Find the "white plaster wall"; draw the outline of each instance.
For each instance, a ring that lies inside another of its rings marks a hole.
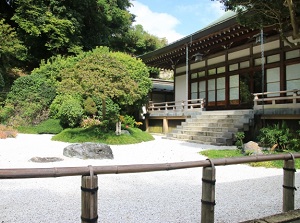
[[[186,75],[183,75],[175,77],[175,101],[179,101],[186,100]]]

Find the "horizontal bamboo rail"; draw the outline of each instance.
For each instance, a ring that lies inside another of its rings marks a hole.
[[[121,165],[99,166],[92,166],[94,174],[114,174],[137,173],[143,172],[166,171],[180,169],[192,168],[201,167],[207,167],[211,166],[211,162],[208,160],[202,160],[198,161],[194,161],[171,163],[147,164]],[[0,179],[10,179],[33,178],[38,178],[61,177],[81,175],[85,176],[90,175],[90,171],[91,167],[89,166],[87,167],[65,167],[43,168],[24,168],[4,169],[0,169]],[[277,160],[288,160],[292,158],[300,158],[300,153],[293,154],[286,154],[268,155],[250,156],[231,158],[213,159],[211,160],[215,166],[223,166],[228,165],[241,164],[253,162],[259,162]]]
[[[157,164],[116,165],[114,166],[62,167],[46,168],[0,169],[0,179],[40,178],[51,177],[60,177],[82,175],[81,216],[81,223],[98,223],[98,215],[97,211],[98,207],[98,198],[97,194],[98,188],[98,181],[97,174],[115,174],[134,173],[181,169],[203,167],[202,182],[201,217],[201,223],[214,223],[215,190],[215,185],[216,181],[215,176],[216,171],[215,166],[239,164],[254,162],[258,162],[276,160],[284,160],[284,165],[283,204],[283,211],[286,212],[294,209],[295,195],[295,158],[300,158],[300,153],[290,154],[268,155],[253,156],[233,158],[229,158],[184,162]]]

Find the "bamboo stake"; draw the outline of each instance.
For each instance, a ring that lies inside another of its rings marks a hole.
[[[82,185],[81,190],[82,188],[81,198],[82,202],[81,203],[81,217],[82,223],[97,223],[98,221],[98,213],[97,215],[98,209],[98,201],[97,197],[98,183],[98,179],[97,175],[94,175],[90,176],[82,176]]]
[[[284,162],[283,185],[283,212],[288,212],[286,211],[294,210],[295,196],[295,189],[296,191],[295,184],[295,171],[296,173],[295,164],[295,160],[293,159],[289,159],[291,160],[285,160]]]
[[[205,167],[203,168],[202,187],[202,195],[201,204],[202,202],[201,209],[201,222],[204,223],[214,223],[214,216],[215,196],[215,183],[216,179],[215,172],[215,167],[212,162],[212,167]]]

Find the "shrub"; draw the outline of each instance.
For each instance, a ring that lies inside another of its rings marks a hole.
[[[293,147],[291,142],[294,141],[297,143],[297,140],[294,140],[298,137],[291,133],[291,132],[284,121],[280,124],[275,124],[272,126],[268,126],[264,128],[261,129],[258,138],[260,142],[263,146],[271,148],[277,151],[281,151],[289,149],[294,149],[291,147]]]
[[[236,140],[237,140],[235,144],[236,145],[238,149],[242,151],[242,153],[244,153],[243,140],[245,137],[245,136],[244,132],[237,132],[235,135]]]
[[[0,139],[13,138],[15,138],[17,135],[17,131],[12,128],[13,127],[8,127],[4,125],[0,125]]]
[[[7,96],[5,103],[4,111],[2,115],[1,114],[1,119],[6,119],[3,121],[10,121],[9,118],[13,119],[14,124],[17,125],[23,124],[23,121],[29,124],[37,123],[44,119],[47,119],[48,109],[53,99],[55,98],[56,94],[55,84],[51,81],[45,78],[41,77],[37,75],[29,75],[27,76],[23,76],[17,79],[14,83],[10,91]],[[22,122],[17,124],[16,120],[20,120]]]
[[[69,100],[64,101],[59,109],[58,116],[60,120],[60,123],[65,127],[74,127],[78,126],[80,122],[83,115],[83,108],[81,107],[81,103],[78,99],[72,98],[67,99]]]
[[[89,97],[84,101],[83,105],[84,103],[84,110],[85,114],[89,115],[87,116],[92,116],[96,115],[97,111],[96,103],[94,101],[91,97]]]
[[[98,116],[99,118],[102,122],[106,120],[110,122],[112,122],[112,124],[114,124],[118,121],[120,112],[120,108],[118,104],[114,103],[114,101],[109,98],[108,97],[105,101],[105,107],[103,110],[103,102],[101,98],[96,98],[96,97],[93,99],[96,104],[98,112]],[[105,110],[105,116],[103,113]]]
[[[124,126],[126,126],[130,127],[134,127],[136,122],[134,118],[132,116],[126,115],[124,116],[120,116],[120,120],[124,128]]]
[[[101,124],[100,120],[95,117],[92,118],[88,117],[84,119],[81,122],[80,127],[85,128],[87,128],[95,126],[101,125]]]

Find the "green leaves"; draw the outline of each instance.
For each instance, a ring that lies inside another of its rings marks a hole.
[[[292,42],[287,38],[292,34],[288,33],[292,30],[293,39],[300,39],[300,34],[299,29],[300,25],[298,15],[299,17],[300,7],[297,0],[289,0],[285,1],[281,0],[251,0],[247,1],[241,0],[219,0],[219,2],[223,3],[226,9],[236,11],[238,14],[238,22],[247,27],[257,29],[263,27],[274,27],[281,35],[282,40],[288,43],[289,46],[294,47],[300,44]]]

